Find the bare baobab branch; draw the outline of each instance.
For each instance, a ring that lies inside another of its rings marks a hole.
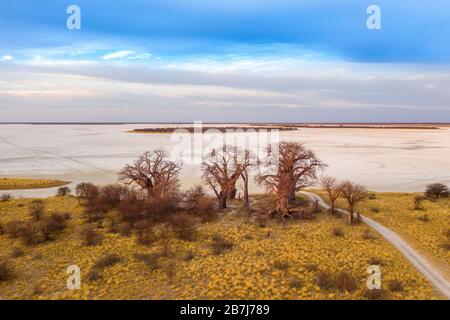
[[[154,150],[156,151],[146,152],[142,155],[132,164],[127,165],[119,172],[119,179],[128,184],[136,183],[142,190],[147,190],[148,195],[152,196],[165,194],[177,188],[178,176],[181,169],[181,164],[179,163],[168,160],[165,152],[160,150]]]

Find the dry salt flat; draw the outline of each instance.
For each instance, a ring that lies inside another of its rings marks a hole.
[[[180,126],[175,124],[62,125],[1,124],[0,129],[0,177],[9,177],[54,178],[73,181],[72,186],[81,181],[88,181],[101,184],[115,182],[120,168],[132,161],[143,152],[152,149],[164,149],[170,152],[176,146],[170,134],[137,134],[126,132],[135,128]],[[417,129],[305,128],[295,131],[280,131],[280,139],[285,140],[302,142],[315,151],[322,160],[329,164],[326,173],[341,178],[347,178],[362,184],[375,191],[421,191],[429,182],[440,182],[450,184],[450,127],[443,127],[439,130]],[[185,188],[201,182],[199,164],[185,164],[181,176],[181,184]],[[14,196],[33,197],[43,197],[55,194],[55,188],[32,190],[19,190],[11,192]],[[258,189],[252,185],[254,193]]]

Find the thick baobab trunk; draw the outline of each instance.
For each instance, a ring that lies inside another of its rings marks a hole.
[[[335,213],[334,204],[335,203],[331,201],[330,203],[330,207],[329,210],[332,215],[336,214]]]
[[[236,197],[237,190],[234,186],[231,190],[231,191],[228,195],[228,199],[231,200],[235,199]]]
[[[289,202],[288,203],[292,205],[295,205],[296,199],[295,189],[295,185],[291,185],[293,186],[290,186],[289,191],[289,200],[288,198]]]

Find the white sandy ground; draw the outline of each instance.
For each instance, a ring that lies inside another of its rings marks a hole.
[[[405,242],[401,237],[391,230],[385,227],[379,223],[365,216],[361,215],[361,220],[384,237],[387,240],[395,247],[415,266],[417,270],[427,278],[434,287],[448,299],[450,299],[450,284],[436,268],[426,259]],[[319,196],[310,192],[303,191],[299,193],[306,195],[313,200],[317,200],[320,206],[324,207],[325,209],[329,209],[329,205]],[[341,213],[349,214],[349,212],[345,210],[339,209]]]

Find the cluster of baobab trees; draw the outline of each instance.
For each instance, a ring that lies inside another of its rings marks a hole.
[[[250,151],[227,145],[211,150],[204,159],[201,166],[203,179],[206,185],[212,190],[218,201],[218,205],[220,209],[227,207],[227,200],[234,197],[236,190],[236,184],[241,180],[243,188],[243,205],[246,210],[250,210],[249,196],[248,192],[250,172],[254,169],[256,182],[270,192],[276,195],[276,212],[284,217],[290,215],[289,211],[295,204],[295,195],[298,190],[317,184],[319,171],[323,170],[327,165],[317,158],[314,152],[308,149],[302,143],[288,142],[282,142],[273,147],[268,147],[265,158],[256,158]],[[166,197],[177,192],[178,188],[178,177],[182,166],[180,162],[170,160],[164,151],[157,150],[144,153],[137,160],[123,168],[119,175],[120,179],[127,184],[134,184],[146,191],[149,197]],[[319,180],[329,197],[331,204],[331,213],[335,212],[335,200],[341,196],[348,201],[351,214],[349,220],[350,224],[353,220],[353,213],[356,204],[367,196],[367,192],[364,187],[348,182],[337,184],[335,179],[326,177]]]
[[[354,219],[355,208],[357,204],[365,200],[369,197],[369,193],[365,187],[347,180],[339,183],[335,178],[327,176],[320,178],[320,184],[323,189],[326,193],[329,199],[330,207],[330,214],[336,214],[336,201],[340,198],[345,199],[348,205],[349,210],[348,221],[349,225],[353,223]],[[356,212],[357,220],[360,220],[360,213]]]

